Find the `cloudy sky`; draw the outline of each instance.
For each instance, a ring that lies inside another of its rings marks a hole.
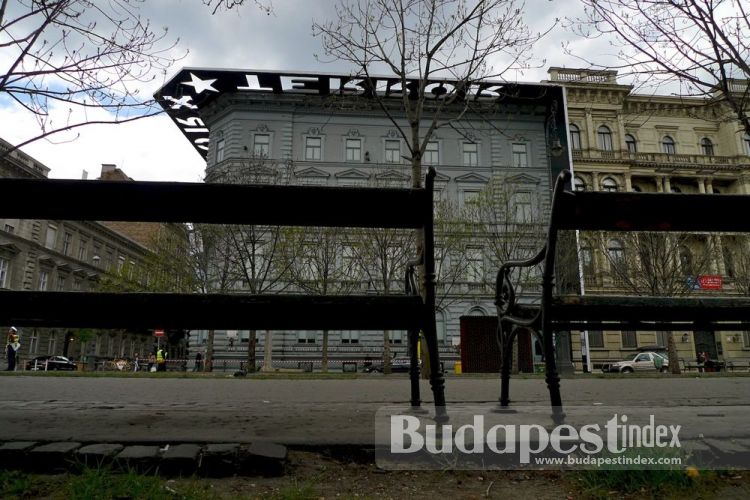
[[[171,37],[180,37],[179,50],[190,52],[165,75],[168,80],[182,67],[200,67],[337,72],[349,73],[353,68],[339,62],[320,64],[313,55],[321,53],[320,42],[310,34],[313,20],[324,21],[333,14],[334,0],[273,0],[273,14],[268,15],[252,5],[230,12],[221,12],[214,15],[198,0],[146,0],[141,11],[156,27],[167,26]],[[164,115],[120,125],[93,125],[81,128],[73,135],[61,135],[27,145],[22,150],[51,168],[50,178],[81,178],[84,169],[90,178],[99,177],[101,163],[114,163],[136,180],[184,181],[195,182],[202,180],[205,163],[169,119]],[[546,78],[546,68],[550,66],[578,67],[582,64],[563,53],[561,43],[566,40],[574,41],[578,53],[594,53],[605,45],[598,41],[576,40],[559,26],[536,46],[535,54],[546,59],[542,67],[514,76],[520,81],[539,81]],[[38,124],[30,115],[5,99],[0,104],[0,136],[14,145],[38,134]],[[527,0],[526,8],[528,23],[537,30],[549,27],[555,18],[573,15],[578,7],[576,0]],[[150,95],[162,85],[163,78],[144,88]],[[64,120],[66,109],[55,109],[59,122]]]

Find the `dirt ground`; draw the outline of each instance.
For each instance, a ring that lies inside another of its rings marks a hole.
[[[367,498],[390,499],[415,498],[474,499],[493,498],[549,499],[600,498],[654,498],[656,491],[644,488],[629,492],[586,488],[575,473],[540,471],[385,471],[371,464],[302,451],[291,451],[287,475],[279,477],[239,477],[200,480],[186,479],[171,480],[166,483],[179,497],[180,491],[205,492],[208,498],[280,498],[284,499]],[[667,498],[750,498],[750,474],[737,473],[719,478],[712,476],[687,487],[675,489],[668,486],[660,492]]]

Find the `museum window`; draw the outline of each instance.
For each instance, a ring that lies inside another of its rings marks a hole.
[[[359,331],[346,330],[341,332],[341,344],[359,344]]]
[[[467,248],[466,251],[467,264],[466,273],[466,281],[470,283],[480,283],[483,279],[483,253],[481,248]]]
[[[254,134],[253,139],[253,153],[256,158],[268,158],[270,153],[270,134]]]
[[[602,191],[609,192],[617,192],[618,190],[618,185],[616,181],[610,177],[608,177],[602,180]]]
[[[621,330],[622,347],[627,349],[628,348],[637,348],[637,338],[636,331],[632,330]]]
[[[38,288],[39,291],[46,291],[47,289],[49,277],[49,272],[45,270],[41,270],[39,273]]]
[[[66,283],[67,281],[66,277],[62,276],[58,276],[56,291],[65,291],[66,287]]]
[[[674,139],[670,136],[664,136],[662,140],[662,151],[667,154],[671,155],[676,154],[676,145]]]
[[[305,141],[305,160],[312,161],[317,161],[321,160],[322,154],[322,137],[307,137]]]
[[[636,153],[637,151],[637,144],[636,140],[634,136],[630,134],[626,134],[625,136],[625,140],[626,148],[629,153]]]
[[[604,348],[604,336],[602,330],[590,330],[588,334],[589,340],[589,348]]]
[[[462,146],[463,156],[463,166],[478,166],[478,144],[473,142],[464,142]]]
[[[576,176],[574,178],[574,190],[580,192],[586,191],[586,184],[584,180],[580,177]]]
[[[574,150],[578,150],[582,149],[581,136],[580,128],[576,125],[572,124],[569,124],[570,135],[571,147]]]
[[[56,244],[57,234],[57,226],[52,224],[48,224],[46,236],[45,245],[47,248],[54,249]]]
[[[216,163],[218,163],[224,160],[225,152],[225,140],[222,138],[217,141],[216,146]]]
[[[347,138],[345,142],[346,161],[357,162],[361,162],[362,148],[362,139],[353,139]]]
[[[438,142],[434,141],[430,141],[427,145],[422,159],[424,165],[439,165],[439,146]]]
[[[512,165],[515,167],[528,167],[528,153],[527,144],[523,143],[512,143]]]
[[[64,255],[69,255],[70,252],[73,235],[69,232],[65,232],[64,235],[63,239],[62,252]]]
[[[400,163],[401,159],[400,150],[400,140],[385,140],[385,163]]]
[[[743,347],[746,349],[750,349],[750,331],[744,331],[743,334]]]
[[[607,151],[613,151],[612,134],[610,130],[607,126],[603,125],[598,128],[597,132],[598,144],[600,150]]]
[[[5,258],[0,258],[0,288],[8,288],[9,281],[8,276],[9,278],[10,261]]]
[[[714,146],[712,142],[709,138],[703,138],[701,141],[701,151],[703,155],[709,156],[713,156],[714,154]]]

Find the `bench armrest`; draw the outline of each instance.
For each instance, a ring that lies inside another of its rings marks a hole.
[[[496,290],[495,305],[497,306],[499,315],[503,315],[512,311],[515,305],[515,292],[514,287],[510,279],[510,274],[513,268],[524,267],[530,267],[541,263],[545,258],[547,249],[546,244],[537,254],[529,259],[523,260],[509,261],[502,264],[496,276]]]

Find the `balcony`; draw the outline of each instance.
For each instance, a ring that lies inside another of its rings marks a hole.
[[[705,165],[724,166],[745,165],[750,164],[750,159],[746,156],[712,156],[693,154],[675,154],[639,152],[635,153],[620,150],[612,151],[604,151],[596,149],[572,150],[573,161],[631,162],[637,164],[649,164],[653,165],[664,164],[684,166]]]

